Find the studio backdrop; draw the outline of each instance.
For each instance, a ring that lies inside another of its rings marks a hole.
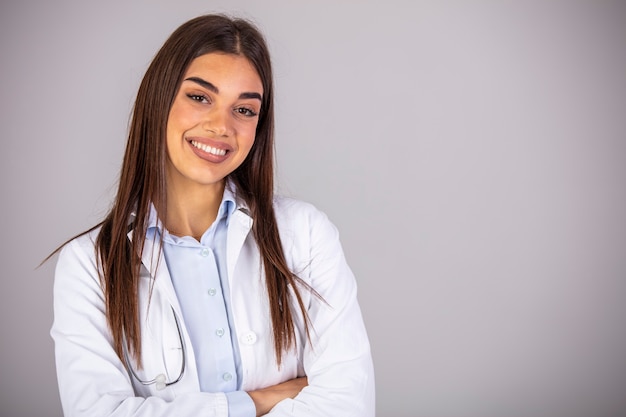
[[[78,1],[10,0],[0,3],[0,160],[2,255],[0,279],[0,415],[10,417],[61,417],[50,328],[52,321],[52,287],[55,258],[37,269],[38,264],[60,243],[100,221],[109,208],[119,172],[134,96],[148,63],[169,34],[184,21],[203,13],[223,12],[254,20],[266,35],[273,56],[277,94],[276,144],[277,192],[309,201],[324,211],[336,225],[359,288],[358,295],[371,342],[376,374],[378,417],[618,417],[626,414],[626,5],[625,1],[391,1],[186,0]]]

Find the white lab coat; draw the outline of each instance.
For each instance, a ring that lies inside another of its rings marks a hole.
[[[371,417],[375,415],[374,376],[369,344],[357,299],[355,279],[345,260],[336,229],[325,215],[309,204],[292,199],[276,198],[275,208],[279,230],[289,267],[323,297],[324,303],[302,288],[301,292],[313,326],[311,334],[312,344],[307,344],[301,314],[297,314],[297,350],[284,356],[280,370],[276,365],[266,291],[259,253],[251,232],[252,220],[241,202],[231,218],[227,234],[227,265],[233,315],[242,361],[242,390],[249,391],[306,375],[309,383],[296,398],[280,401],[268,415],[273,416]],[[74,240],[64,247],[58,258],[54,289],[54,321],[51,331],[54,342],[60,396],[65,416],[228,417],[226,394],[200,392],[194,354],[165,261],[158,249],[158,244],[146,239],[144,251],[139,296],[143,368],[135,370],[142,380],[149,380],[164,372],[170,382],[178,377],[182,358],[179,338],[172,308],[180,321],[186,350],[186,367],[181,381],[158,391],[154,384],[145,386],[132,378],[112,348],[112,339],[106,323],[104,297],[98,275],[93,243],[97,230]]]

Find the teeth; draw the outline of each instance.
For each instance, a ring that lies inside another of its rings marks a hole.
[[[215,148],[192,140],[190,143],[195,147],[204,151],[208,153],[210,153],[217,156],[223,156],[226,154],[226,150]]]

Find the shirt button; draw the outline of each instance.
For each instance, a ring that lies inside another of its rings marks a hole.
[[[220,337],[222,337],[224,334],[224,329],[222,328],[220,328],[216,330],[216,335]]]
[[[232,379],[232,375],[230,373],[226,372],[227,373],[224,373],[222,377],[224,381],[231,381]]]
[[[203,248],[201,252],[201,256],[203,257],[207,257],[208,256],[210,251],[209,250],[208,248]]]
[[[214,288],[209,288],[208,293],[211,296],[215,296],[216,294],[216,289]]]
[[[252,330],[241,335],[240,338],[241,343],[245,345],[253,345],[257,340],[257,335]]]

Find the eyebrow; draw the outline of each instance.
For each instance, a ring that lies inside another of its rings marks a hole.
[[[183,81],[190,81],[200,85],[205,88],[219,95],[219,89],[214,85],[208,81],[198,77],[189,77]],[[257,99],[262,102],[262,95],[256,92],[244,92],[239,95],[239,99]]]

